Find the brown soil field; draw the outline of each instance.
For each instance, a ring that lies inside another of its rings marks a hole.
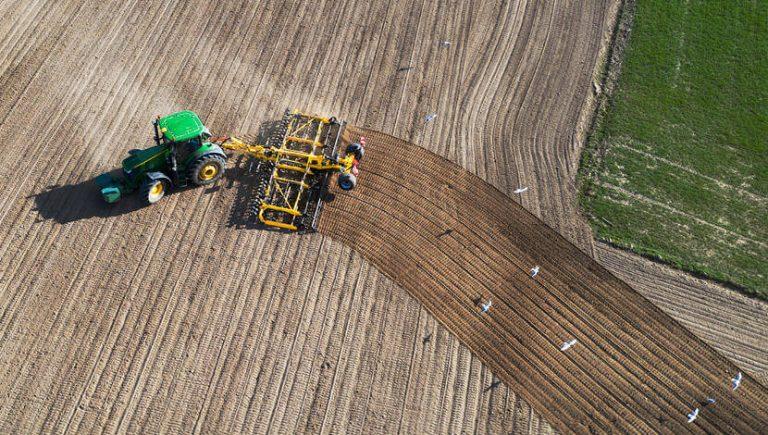
[[[696,425],[707,432],[760,433],[768,420],[768,389],[749,378],[748,388],[730,392],[730,379],[739,369],[634,290],[504,194],[450,162],[402,140],[368,130],[349,129],[348,139],[364,136],[367,142],[364,172],[352,194],[335,188],[322,216],[318,231],[348,244],[415,297],[433,315],[485,362],[498,377],[520,394],[553,425],[565,431],[590,432],[628,431],[680,433],[688,429],[685,415],[709,397],[717,398],[716,404],[706,408]],[[564,352],[559,346],[575,337],[578,345]],[[495,303],[482,315],[479,304],[489,299]],[[542,269],[536,277],[528,275],[535,264]]]
[[[768,366],[764,328],[768,314],[766,305],[595,243],[576,206],[574,180],[593,91],[594,72],[607,47],[618,2],[515,1],[375,2],[348,0],[306,2],[33,0],[0,4],[0,132],[4,141],[0,163],[0,432],[333,432],[369,433],[550,432],[553,427],[505,384],[411,295],[350,247],[322,234],[299,236],[240,228],[235,215],[243,172],[234,167],[217,187],[176,192],[156,206],[143,208],[130,198],[113,207],[102,204],[91,178],[118,165],[129,149],[149,145],[153,116],[186,108],[197,112],[214,133],[254,133],[289,107],[337,117],[408,140],[453,161],[508,194],[520,184],[532,187],[519,202],[749,373],[762,376]],[[556,425],[581,407],[566,403]],[[685,392],[668,401],[681,409]],[[746,398],[758,391],[745,380]],[[439,114],[432,123],[423,123],[427,113]],[[686,380],[684,384],[702,389],[700,381]],[[711,424],[735,424],[719,416]]]

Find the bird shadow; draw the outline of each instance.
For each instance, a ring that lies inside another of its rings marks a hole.
[[[487,392],[497,388],[502,382],[503,381],[497,380],[493,382],[487,387],[483,390],[484,393],[488,393]]]

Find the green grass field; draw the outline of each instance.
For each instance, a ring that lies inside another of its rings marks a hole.
[[[600,114],[581,163],[582,206],[599,238],[672,264],[680,268],[743,288],[746,292],[768,299],[768,1],[719,0],[701,1],[637,0],[633,25],[617,87],[605,111]]]

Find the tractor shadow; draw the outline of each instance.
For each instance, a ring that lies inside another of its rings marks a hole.
[[[121,198],[117,203],[111,204],[104,201],[100,193],[100,189],[96,184],[94,178],[74,184],[64,185],[53,185],[48,187],[43,191],[29,196],[28,199],[33,199],[35,203],[33,210],[39,213],[36,222],[52,220],[60,224],[64,224],[97,217],[104,218],[110,218],[128,214],[149,206],[142,201],[138,194],[134,193]],[[185,187],[173,190],[166,195],[171,196],[188,190],[194,187]],[[109,173],[117,178],[121,175],[122,170],[118,168]],[[219,189],[217,185],[205,190],[206,194],[214,192]]]
[[[131,195],[121,199],[118,203],[108,204],[103,199],[94,178],[76,184],[64,185],[53,185],[48,187],[43,191],[27,197],[34,200],[35,204],[34,210],[38,212],[37,222],[52,220],[58,223],[63,224],[96,217],[108,218],[126,214],[137,210],[145,206],[138,197]],[[121,171],[117,169],[112,174],[117,174]]]
[[[34,210],[38,213],[37,222],[52,220],[60,224],[64,224],[94,217],[107,218],[115,217],[131,213],[148,206],[135,193],[124,196],[115,204],[106,203],[102,198],[99,187],[94,183],[97,175],[92,178],[75,184],[48,186],[44,191],[28,196],[36,202]],[[219,182],[205,190],[205,195],[221,189],[222,185],[226,188],[236,187],[238,191],[228,225],[240,228],[259,228],[257,219],[249,213],[249,198],[253,197],[251,190],[255,189],[254,183],[250,181],[248,171],[251,160],[242,155],[230,156],[230,161],[235,160],[235,168],[229,168]],[[258,136],[244,136],[249,141],[256,139],[264,141],[280,126],[280,120],[261,123]],[[118,167],[109,173],[119,179],[122,175],[122,170]],[[184,187],[170,191],[169,196],[195,187]]]

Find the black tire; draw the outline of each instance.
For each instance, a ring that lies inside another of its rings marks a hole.
[[[348,145],[346,150],[347,154],[352,153],[354,154],[356,159],[359,161],[361,161],[364,155],[364,149],[360,143],[353,143],[349,145]]]
[[[169,190],[170,184],[166,180],[160,179],[152,180],[154,179],[147,179],[142,183],[141,190],[141,194],[142,200],[145,204],[150,205],[155,203],[162,199]]]
[[[223,174],[226,166],[226,162],[224,158],[217,154],[207,154],[196,159],[190,167],[190,170],[188,176],[192,183],[198,186],[210,185],[216,182]]]
[[[351,173],[343,173],[338,176],[337,182],[339,187],[343,190],[348,191],[354,189],[356,185],[357,181],[356,176]]]

